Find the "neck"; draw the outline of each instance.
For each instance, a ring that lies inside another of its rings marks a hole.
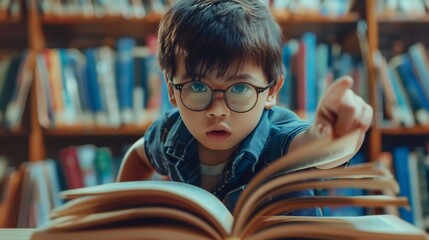
[[[224,163],[228,161],[233,153],[235,151],[236,147],[224,150],[214,150],[206,148],[206,147],[199,143],[198,146],[198,153],[200,161],[202,164],[210,166],[218,165]]]

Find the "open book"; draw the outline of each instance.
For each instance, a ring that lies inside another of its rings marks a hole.
[[[278,200],[280,195],[307,189],[317,189],[356,188],[368,190],[389,190],[396,193],[399,191],[398,185],[389,171],[371,163],[345,168],[321,169],[317,167],[347,161],[357,150],[360,132],[358,131],[337,139],[324,139],[310,144],[304,148],[290,153],[267,167],[255,176],[243,191],[232,214],[226,208],[223,203],[210,193],[200,188],[188,184],[168,181],[147,181],[114,183],[85,188],[63,191],[63,198],[71,200],[54,211],[51,216],[52,220],[47,226],[36,230],[31,240],[49,240],[58,239],[67,240],[106,239],[281,239],[426,239],[425,233],[395,216],[383,215],[352,217],[299,217],[281,215],[291,210],[312,207],[352,205],[356,206],[373,207],[390,205],[403,206],[408,204],[407,199],[395,196],[379,195],[347,197],[343,196],[327,196],[300,197]]]

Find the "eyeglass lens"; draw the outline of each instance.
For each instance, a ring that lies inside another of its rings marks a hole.
[[[227,105],[232,111],[239,112],[243,112],[248,111],[253,108],[256,103],[258,95],[255,87],[249,84],[245,83],[236,83],[232,85],[225,90],[215,90],[203,82],[189,82],[184,85],[181,91],[181,99],[184,105],[188,108],[195,111],[201,111],[207,109],[211,103],[215,92],[224,92],[224,99]]]

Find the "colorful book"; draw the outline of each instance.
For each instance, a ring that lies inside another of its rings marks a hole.
[[[413,202],[411,188],[410,183],[409,166],[408,161],[410,153],[410,149],[407,147],[398,147],[393,150],[393,158],[395,171],[395,175],[399,185],[400,189],[400,195],[408,198],[411,204]],[[400,211],[400,217],[409,223],[414,224],[413,209],[409,209],[401,208]]]
[[[414,112],[415,118],[422,124],[429,123],[429,101],[422,91],[422,88],[415,75],[409,58],[406,54],[402,54],[394,57],[389,61],[389,64],[396,73],[399,79],[403,84],[404,89],[409,99],[411,105]]]
[[[117,79],[118,99],[121,118],[124,124],[129,124],[133,123],[133,101],[134,75],[134,70],[133,55],[132,51],[136,44],[134,39],[130,38],[122,38],[117,41],[117,47],[116,45],[117,53],[117,69],[116,73]]]
[[[113,174],[114,172],[113,167],[114,163],[112,154],[109,148],[105,147],[100,147],[98,148],[97,148],[94,162],[95,166],[95,169],[97,177],[97,184],[104,184],[113,182],[115,178]]]
[[[22,117],[25,109],[30,90],[33,80],[33,71],[32,66],[34,66],[35,60],[35,53],[31,51],[29,52],[24,52],[22,55],[22,60],[15,80],[16,84],[12,98],[9,101],[6,108],[4,116],[4,126],[9,129],[14,130],[18,130],[21,126]]]
[[[84,187],[84,184],[78,155],[76,146],[71,146],[60,150],[58,156],[59,162],[61,163],[67,184],[69,190],[70,189],[79,188]]]

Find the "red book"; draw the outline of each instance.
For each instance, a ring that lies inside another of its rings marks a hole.
[[[84,184],[82,175],[80,167],[79,160],[76,147],[75,146],[71,146],[60,150],[59,155],[59,160],[64,172],[68,188],[71,189],[77,188],[84,187]]]

